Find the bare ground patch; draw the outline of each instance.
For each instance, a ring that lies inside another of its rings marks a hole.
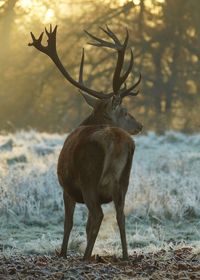
[[[135,254],[130,256],[129,261],[123,261],[115,256],[93,256],[90,261],[83,261],[81,256],[73,255],[66,258],[68,259],[58,258],[57,256],[37,255],[26,255],[0,256],[0,279],[2,280],[6,279],[11,280],[23,279],[30,280],[37,279],[41,280],[46,279],[58,280],[71,279],[140,279],[150,279],[154,280],[159,279],[180,279],[184,280],[189,279],[200,279],[200,253],[195,252],[191,247],[184,247],[179,249],[161,250],[155,253],[141,254]]]

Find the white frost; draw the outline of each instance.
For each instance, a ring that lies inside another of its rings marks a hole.
[[[127,218],[126,224],[129,247],[133,250],[138,247],[143,248],[147,246],[165,246],[166,242],[170,242],[186,240],[191,243],[198,243],[200,236],[200,224],[197,220],[200,216],[200,134],[190,135],[169,131],[159,137],[153,132],[135,137],[136,146],[125,210]],[[22,252],[53,252],[61,243],[63,227],[63,210],[62,191],[58,183],[56,175],[56,165],[59,152],[65,139],[64,135],[40,133],[34,131],[26,132],[21,131],[15,134],[0,135],[0,250],[8,251],[13,249]],[[104,206],[105,216],[95,248],[95,252],[104,252],[115,253],[120,252],[120,242],[113,204]],[[87,211],[84,205],[78,205],[75,214],[75,224],[71,239],[70,248],[82,252],[85,245],[85,226],[87,215]]]

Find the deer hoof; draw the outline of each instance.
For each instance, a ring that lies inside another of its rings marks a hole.
[[[91,256],[85,256],[83,257],[83,261],[85,261],[94,262],[95,260],[95,255]]]
[[[66,252],[62,252],[62,249],[61,251],[55,250],[56,256],[66,258],[67,256],[66,257]]]
[[[122,261],[128,261],[129,259],[129,257],[127,256],[123,256]]]

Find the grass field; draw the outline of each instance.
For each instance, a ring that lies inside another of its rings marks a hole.
[[[200,173],[200,134],[188,135],[170,131],[158,136],[152,132],[135,137],[136,147],[133,163],[129,188],[126,199],[126,224],[129,253],[140,252],[153,252],[175,246],[193,246],[197,251],[200,246],[200,206],[200,189],[199,185]],[[33,131],[23,132],[0,136],[0,252],[5,255],[14,254],[52,254],[55,250],[60,248],[62,238],[64,214],[63,210],[62,191],[57,181],[56,172],[56,167],[58,155],[66,136],[62,135],[41,133]],[[120,255],[121,247],[117,225],[115,219],[115,213],[112,203],[103,207],[105,215],[93,253],[103,255]],[[78,205],[75,214],[75,223],[70,242],[70,250],[82,254],[85,247],[85,225],[87,217],[87,210],[84,205]]]

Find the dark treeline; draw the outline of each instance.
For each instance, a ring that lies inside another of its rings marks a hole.
[[[78,74],[82,48],[84,45],[86,54],[85,59],[84,79],[87,86],[98,90],[109,91],[112,86],[112,77],[116,59],[116,54],[109,50],[94,47],[86,44],[88,39],[82,29],[86,29],[100,37],[105,36],[98,27],[107,25],[123,39],[125,35],[125,28],[128,28],[130,36],[129,45],[134,51],[134,67],[132,79],[137,78],[141,71],[142,77],[141,94],[134,98],[126,98],[126,102],[129,109],[137,118],[144,123],[146,130],[155,130],[160,133],[168,129],[174,129],[190,133],[200,131],[200,119],[199,115],[200,101],[200,23],[200,0],[157,0],[123,1],[93,1],[50,1],[6,0],[0,2],[0,32],[1,36],[0,51],[0,130],[13,130],[34,128],[41,131],[68,131],[78,124],[88,113],[89,109],[76,89],[67,83],[50,60],[46,56],[27,46],[31,40],[29,31],[33,31],[37,36],[51,22],[59,25],[57,42],[58,50],[64,64],[73,76],[78,78]],[[127,53],[127,66],[129,58]]]

